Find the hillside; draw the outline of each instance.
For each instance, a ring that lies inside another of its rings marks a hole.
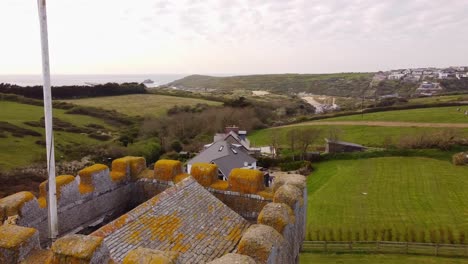
[[[32,162],[45,159],[44,129],[41,125],[40,121],[43,114],[43,107],[32,105],[6,101],[0,101],[0,119],[3,125],[0,135],[0,170],[10,169],[30,164]],[[66,114],[66,110],[58,109],[54,109],[54,117],[56,118],[54,124],[55,134],[54,132],[57,159],[60,160],[69,154],[68,146],[87,145],[95,145],[100,142],[104,142],[110,140],[116,128],[108,124],[102,120],[91,116]],[[100,131],[111,136],[102,137],[103,140],[96,139],[95,135]]]
[[[184,89],[203,89],[226,90],[236,90],[240,89],[251,90],[263,90],[281,94],[290,93],[298,93],[302,92],[325,95],[350,97],[348,96],[359,97],[369,87],[373,74],[371,73],[339,73],[337,74],[281,74],[259,75],[234,76],[228,77],[216,77],[200,75],[192,75],[170,83],[167,85],[178,87]]]
[[[65,102],[72,103],[76,105],[97,107],[109,110],[113,110],[127,115],[136,116],[143,116],[147,115],[154,116],[160,116],[166,114],[167,110],[175,106],[195,106],[198,104],[214,105],[215,106],[223,104],[218,102],[200,99],[182,97],[150,94],[135,94],[133,95],[109,96],[70,100],[65,100]]]

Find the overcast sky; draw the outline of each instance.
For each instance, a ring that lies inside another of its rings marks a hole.
[[[260,0],[48,0],[49,34],[52,73],[73,74],[144,73],[235,73],[282,73],[289,72],[308,73],[374,71],[406,67],[468,65],[468,0]],[[39,30],[36,0],[0,0],[0,74],[39,74],[41,69]]]

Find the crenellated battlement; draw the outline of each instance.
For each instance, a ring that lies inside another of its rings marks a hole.
[[[135,206],[153,197],[187,182],[194,180],[238,214],[255,224],[236,236],[239,240],[236,250],[211,263],[233,263],[232,261],[242,260],[246,263],[292,263],[298,255],[305,233],[306,199],[305,177],[300,175],[283,175],[276,178],[272,188],[265,188],[263,184],[263,174],[259,171],[247,169],[236,169],[232,171],[228,181],[222,181],[217,178],[218,167],[213,164],[195,163],[192,167],[192,175],[183,173],[181,161],[159,160],[152,169],[147,168],[145,159],[140,157],[123,157],[112,162],[111,168],[102,164],[97,164],[84,168],[76,175],[61,175],[56,178],[59,235],[64,236],[53,244],[51,251],[39,251],[39,242],[44,246],[48,244],[47,205],[47,181],[40,184],[38,198],[29,192],[20,192],[0,199],[0,220],[6,224],[0,226],[0,237],[15,232],[23,232],[24,236],[18,237],[17,242],[20,246],[12,250],[0,241],[0,263],[16,263],[32,255],[47,259],[53,263],[68,263],[69,259],[81,263],[109,263],[111,254],[104,242],[85,235],[66,236],[66,234],[75,234],[88,227],[108,222],[120,216],[120,220],[99,229],[93,236],[103,238],[133,221],[138,221],[144,212],[137,208],[129,212]],[[160,258],[168,263],[182,263],[174,252],[142,248],[138,248],[129,252],[123,263],[138,263],[145,259]],[[74,247],[84,249],[80,253],[70,249]],[[8,222],[17,224],[12,227]],[[7,262],[1,260],[9,258]]]

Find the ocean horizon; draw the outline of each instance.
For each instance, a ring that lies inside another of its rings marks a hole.
[[[187,74],[96,74],[92,75],[88,74],[55,74],[51,76],[51,82],[52,86],[84,85],[89,84],[102,84],[111,82],[115,83],[136,82],[141,83],[148,79],[149,79],[155,82],[147,86],[156,86],[166,84],[189,75]],[[21,86],[31,86],[42,85],[42,75],[36,75],[32,74],[30,75],[13,74],[9,75],[0,75],[0,83],[4,83],[15,84]]]

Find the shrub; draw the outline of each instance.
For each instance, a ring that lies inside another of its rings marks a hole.
[[[457,153],[452,156],[452,163],[457,166],[464,165],[468,165],[468,152],[459,152],[461,153]]]
[[[291,161],[293,162],[288,162],[279,164],[280,167],[282,171],[292,171],[307,167],[311,167],[311,163],[307,161]]]
[[[459,243],[461,244],[465,244],[466,240],[465,231],[460,231],[459,234]]]

